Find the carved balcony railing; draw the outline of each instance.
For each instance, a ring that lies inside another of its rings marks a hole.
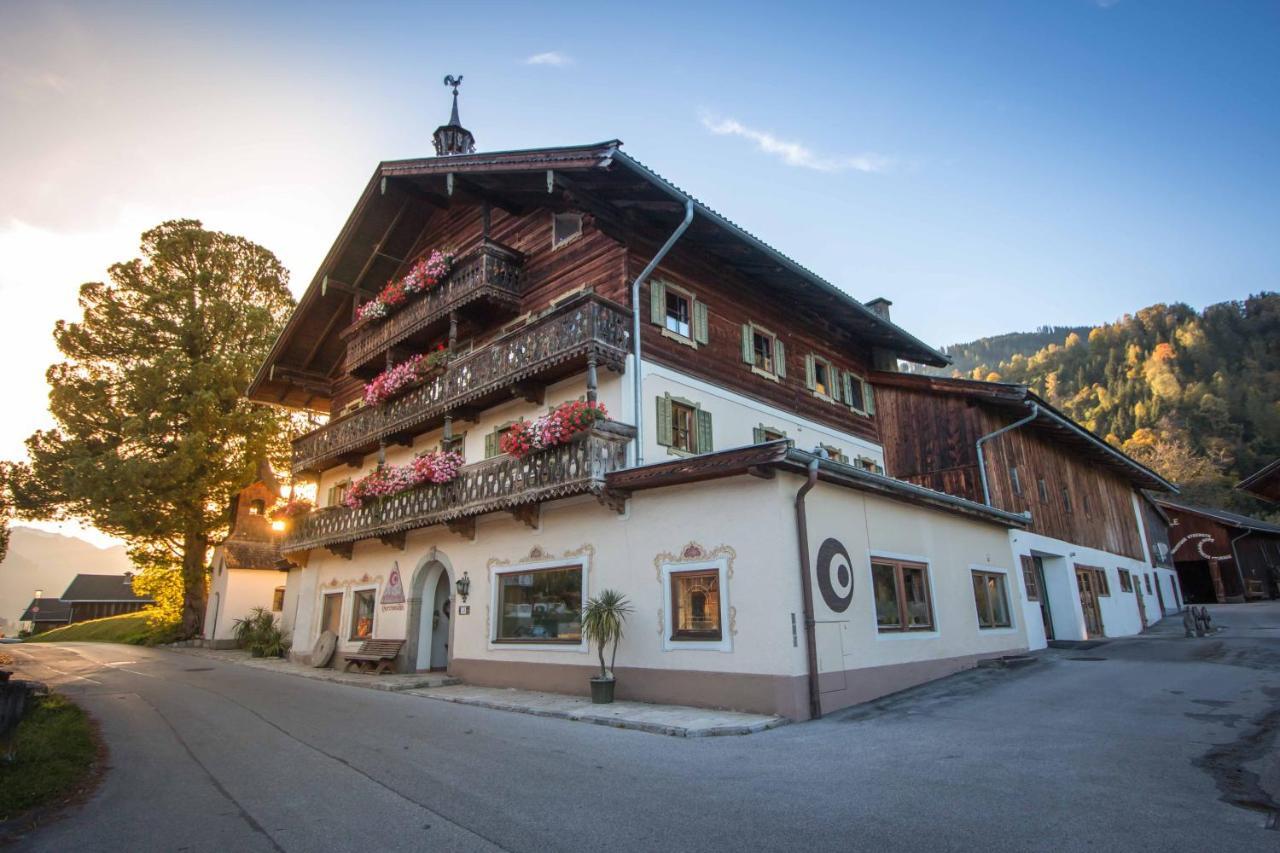
[[[376,538],[403,545],[403,536],[408,530],[446,523],[456,531],[473,537],[475,516],[496,511],[510,511],[527,523],[535,524],[537,507],[544,501],[593,492],[606,504],[619,510],[621,498],[605,489],[606,474],[626,467],[626,447],[636,432],[632,426],[605,421],[575,436],[570,442],[518,459],[505,455],[462,467],[457,478],[445,484],[428,484],[374,501],[358,509],[325,508],[296,519],[282,542],[282,551],[300,551],[322,546],[349,557],[354,541]]]
[[[621,373],[629,347],[629,310],[592,293],[583,292],[519,328],[507,332],[490,343],[450,361],[442,371],[382,406],[361,408],[293,441],[292,472],[320,471],[345,461],[359,466],[363,456],[377,449],[380,442],[401,442],[440,426],[446,413],[471,418],[475,412],[518,396],[539,400],[542,386],[580,371],[592,364]]]
[[[438,287],[417,298],[382,321],[357,322],[342,332],[348,343],[343,367],[348,373],[365,374],[382,370],[385,353],[394,346],[442,333],[447,327],[449,314],[480,303],[496,309],[503,316],[514,316],[519,313],[523,260],[522,254],[490,240],[458,260],[450,276]]]

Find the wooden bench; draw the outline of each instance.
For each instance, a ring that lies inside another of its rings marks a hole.
[[[375,675],[391,671],[395,660],[404,645],[405,640],[387,640],[371,639],[363,642],[358,650],[354,653],[346,655],[346,661],[344,667],[344,673],[354,664],[363,672],[372,671]]]

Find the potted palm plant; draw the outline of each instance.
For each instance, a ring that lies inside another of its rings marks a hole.
[[[615,590],[605,589],[588,601],[583,611],[582,632],[587,641],[596,647],[600,660],[601,674],[590,679],[592,702],[596,704],[613,703],[616,680],[613,671],[618,644],[622,637],[625,619],[632,612],[632,608],[624,595]],[[606,649],[611,643],[612,647],[608,667],[605,661]]]

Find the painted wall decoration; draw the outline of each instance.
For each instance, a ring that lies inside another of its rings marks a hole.
[[[1186,544],[1194,542],[1196,551],[1201,558],[1211,562],[1220,562],[1232,559],[1231,554],[1219,555],[1211,555],[1206,550],[1206,545],[1216,544],[1214,537],[1205,533],[1193,533],[1185,536],[1171,549],[1174,555]]]
[[[387,584],[384,588],[381,604],[384,610],[402,609],[406,600],[400,571],[398,565],[398,561],[394,561]]]
[[[828,538],[820,545],[815,566],[819,589],[826,604],[833,612],[840,613],[846,611],[853,599],[854,583],[851,561],[848,552],[839,540]]]

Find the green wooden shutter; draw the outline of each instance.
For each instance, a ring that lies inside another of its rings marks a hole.
[[[759,444],[764,443],[766,440],[764,429],[760,426],[753,428],[753,444]]]
[[[775,338],[775,372],[778,377],[784,379],[786,378],[786,361],[785,348],[781,339]]]
[[[650,286],[651,306],[651,322],[658,325],[664,325],[666,313],[665,294],[665,285],[662,281],[651,280]]]
[[[808,390],[815,390],[816,386],[815,367],[814,356],[811,354],[806,354],[805,359],[805,385]]]
[[[485,435],[485,458],[487,459],[499,455],[500,450],[499,443],[501,433],[497,429]]]
[[[706,303],[695,300],[693,303],[693,329],[695,341],[700,344],[707,344],[709,341],[709,332],[708,309]]]
[[[874,391],[869,382],[864,381],[863,385],[864,399],[864,411],[869,415],[875,415]]]
[[[855,377],[846,371],[843,375],[843,386],[844,400],[849,406],[854,407],[858,405],[854,391]]]
[[[697,445],[695,449],[697,453],[706,453],[712,451],[713,447],[712,418],[711,413],[699,408],[696,412],[697,424]]]
[[[754,349],[751,325],[745,323],[742,327],[741,355],[743,362],[750,364],[754,364]]]
[[[834,401],[839,402],[843,400],[848,399],[848,395],[843,393],[842,389],[847,387],[846,383],[850,380],[848,374],[833,365],[829,367],[830,383],[829,395]]]
[[[673,440],[672,431],[672,406],[669,396],[657,396],[656,414],[657,420],[656,436],[658,445],[670,446]]]

